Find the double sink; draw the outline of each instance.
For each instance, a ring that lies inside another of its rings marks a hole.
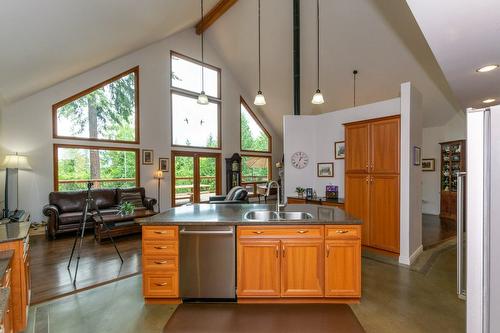
[[[244,219],[248,221],[269,221],[290,220],[308,220],[313,218],[313,215],[305,212],[289,212],[267,211],[261,211],[255,210],[257,211],[250,211],[245,214]]]

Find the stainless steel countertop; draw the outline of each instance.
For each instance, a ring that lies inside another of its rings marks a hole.
[[[332,225],[357,225],[362,224],[361,220],[350,215],[340,208],[307,204],[289,205],[280,211],[299,212],[306,212],[312,215],[313,219],[301,220],[284,220],[262,221],[249,221],[244,219],[245,212],[255,210],[275,210],[276,205],[272,204],[195,204],[172,208],[162,213],[149,217],[134,220],[141,225],[248,225],[317,225],[321,224]]]

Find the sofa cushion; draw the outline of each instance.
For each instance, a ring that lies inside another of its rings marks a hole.
[[[80,223],[83,217],[83,212],[81,211],[79,212],[68,212],[60,214],[59,218],[60,224],[75,224]],[[115,215],[118,214],[118,208],[110,208],[101,210],[99,210],[103,216]],[[88,214],[87,222],[88,221],[92,221],[91,214]]]
[[[49,195],[49,203],[58,207],[60,213],[73,212],[80,212],[84,209],[85,201],[87,197],[87,190],[83,191],[52,192]],[[116,196],[116,189],[97,189],[91,191],[93,197],[97,205],[101,209],[109,208],[117,205]]]
[[[145,209],[143,202],[143,198],[140,193],[141,192],[137,191],[135,192],[125,192],[121,193],[120,200],[120,204],[127,202],[133,204],[136,209]]]

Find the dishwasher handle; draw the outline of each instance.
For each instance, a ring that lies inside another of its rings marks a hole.
[[[181,229],[179,233],[185,235],[233,235],[234,233],[233,227],[228,230],[187,230],[184,228],[182,229]]]

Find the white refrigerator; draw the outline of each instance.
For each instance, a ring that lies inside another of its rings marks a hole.
[[[466,262],[467,318],[467,332],[474,333],[487,333],[500,332],[500,105],[482,109],[467,109],[467,165],[466,188],[466,219],[467,223],[466,252]]]

